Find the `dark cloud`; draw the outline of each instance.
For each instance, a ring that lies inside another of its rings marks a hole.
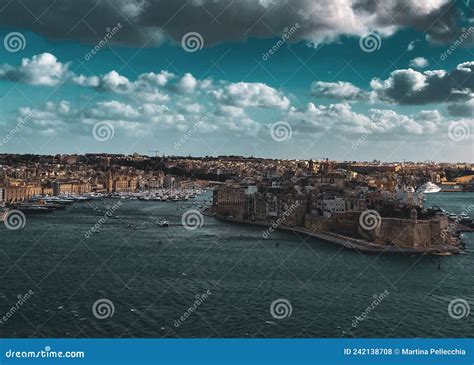
[[[447,103],[450,115],[462,117],[472,117],[474,113],[474,61],[460,63],[455,69],[450,71],[442,70],[427,70],[422,72],[411,69],[402,69],[393,71],[387,79],[383,80],[375,78],[370,82],[371,90],[364,90],[348,82],[324,82],[320,81],[314,82],[311,87],[311,94],[317,97],[323,97],[352,102],[356,101],[383,102],[402,105],[421,105],[433,103]]]
[[[185,33],[193,31],[201,33],[206,46],[228,41],[241,41],[251,37],[266,38],[284,34],[284,29],[299,23],[300,29],[291,36],[290,41],[304,40],[319,43],[336,39],[339,35],[350,35],[359,36],[373,29],[386,37],[401,28],[413,28],[426,33],[434,41],[450,40],[458,34],[457,23],[459,13],[452,0],[434,0],[430,1],[408,0],[377,1],[373,0],[343,0],[339,1],[327,0],[314,1],[310,0],[244,0],[240,1],[224,0],[71,0],[12,0],[0,9],[0,23],[4,26],[27,29],[55,39],[71,39],[93,43],[104,37],[107,28],[120,23],[124,26],[113,38],[112,42],[121,43],[139,47],[157,45],[166,38],[179,42]]]
[[[371,85],[379,99],[400,104],[413,105],[444,102],[463,102],[468,101],[472,98],[472,94],[474,90],[474,61],[459,64],[456,69],[449,72],[442,70],[436,70],[420,72],[410,69],[406,69],[393,71],[388,79],[384,80],[373,79]]]

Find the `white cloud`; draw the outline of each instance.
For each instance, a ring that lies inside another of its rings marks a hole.
[[[219,89],[211,91],[211,95],[213,95],[217,101],[223,104],[233,106],[244,108],[253,107],[287,109],[290,105],[289,99],[280,92],[273,88],[263,83],[253,83],[240,82],[236,83],[230,83]]]
[[[203,113],[204,111],[204,107],[198,103],[191,100],[187,100],[187,101],[182,102],[180,106],[182,110],[186,113],[192,114],[196,114]]]
[[[410,59],[409,65],[410,67],[419,68],[426,68],[429,64],[428,60],[426,58],[422,57],[417,57],[411,60]]]
[[[192,74],[188,73],[186,73],[174,86],[174,88],[177,92],[185,94],[188,93],[193,92],[196,87],[198,82],[197,81]]]
[[[138,79],[137,84],[137,85],[150,86],[157,86],[161,87],[165,86],[168,82],[174,78],[176,78],[174,74],[168,71],[164,70],[162,70],[159,74],[152,72],[141,74]]]
[[[346,103],[338,104],[333,104],[326,106],[309,103],[302,109],[291,109],[284,119],[284,120],[290,124],[295,133],[306,136],[326,134],[329,139],[335,136],[342,138],[351,139],[355,136],[367,133],[367,131],[372,131],[381,135],[383,139],[389,138],[390,139],[408,136],[413,137],[432,134],[439,130],[445,121],[441,114],[436,110],[424,111],[417,115],[409,116],[399,114],[392,110],[371,109],[368,114],[362,114],[353,111],[350,105]]]
[[[80,86],[91,87],[95,87],[99,86],[100,82],[100,78],[96,76],[92,76],[88,77],[83,75],[79,75],[77,76],[73,76],[71,79],[72,83]]]
[[[318,81],[312,83],[311,88],[311,93],[316,97],[323,97],[334,98],[339,100],[356,101],[367,101],[371,102],[375,100],[376,95],[372,92],[368,92],[363,90],[348,82],[339,81],[337,82],[326,82]]]
[[[101,102],[96,103],[94,107],[89,109],[86,109],[85,114],[89,117],[99,119],[137,119],[140,115],[139,111],[130,105],[126,104],[113,100],[109,101]]]
[[[120,75],[117,71],[113,70],[100,77],[100,82],[98,87],[102,90],[115,92],[120,93],[131,92],[131,84],[127,77]]]
[[[54,86],[64,81],[69,75],[69,63],[64,64],[58,61],[56,57],[49,53],[41,53],[43,54],[34,55],[31,59],[27,58],[23,58],[19,67],[15,68],[8,65],[4,65],[0,67],[0,78],[27,83],[34,85]]]
[[[218,115],[225,116],[233,118],[245,117],[245,111],[243,108],[227,105],[219,105],[218,109],[216,110],[216,114]]]
[[[419,41],[416,40],[415,41],[411,41],[408,45],[407,47],[407,51],[410,52],[415,48],[415,44]]]

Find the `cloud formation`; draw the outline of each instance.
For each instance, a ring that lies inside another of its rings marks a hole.
[[[474,61],[460,63],[455,69],[450,71],[442,70],[434,70],[418,71],[411,68],[393,71],[387,79],[383,80],[376,78],[372,79],[370,83],[371,90],[364,90],[350,83],[341,81],[337,82],[326,82],[318,81],[313,83],[311,87],[311,95],[318,97],[325,97],[345,101],[357,101],[382,102],[401,105],[421,105],[433,103],[443,103],[448,104],[448,109],[453,116],[467,116],[471,113],[474,96]],[[416,58],[411,61],[421,67],[426,64],[424,59]]]
[[[56,57],[49,53],[43,53],[32,57],[31,59],[26,58],[22,59],[21,65],[17,67],[6,65],[0,66],[0,79],[6,79],[12,81],[16,81],[36,85],[54,86],[65,80],[70,75],[69,70],[69,64],[64,64],[58,61]]]
[[[415,68],[426,68],[429,64],[428,60],[426,58],[422,57],[417,57],[409,61],[409,66]]]
[[[459,64],[455,69],[449,72],[442,70],[430,70],[421,72],[410,69],[395,70],[391,73],[389,78],[385,80],[373,79],[370,84],[373,90],[376,92],[379,99],[400,104],[415,105],[431,103],[454,102],[468,101],[472,98],[472,94],[474,90],[474,61]]]
[[[224,138],[234,141],[237,137],[248,138],[256,144],[269,143],[267,123],[283,121],[291,126],[296,140],[309,142],[326,135],[329,140],[352,141],[369,132],[377,136],[376,141],[403,141],[408,138],[422,141],[445,138],[449,125],[461,121],[472,127],[473,121],[473,82],[472,75],[474,62],[462,62],[453,71],[435,70],[419,72],[412,69],[394,71],[386,80],[373,79],[370,90],[365,90],[346,82],[314,82],[311,86],[311,92],[319,103],[307,103],[304,107],[296,108],[284,91],[260,82],[230,82],[226,80],[198,79],[189,72],[179,75],[166,70],[146,72],[131,78],[112,70],[100,75],[78,75],[70,70],[70,64],[61,62],[53,54],[45,53],[23,59],[18,66],[6,65],[0,66],[0,78],[15,82],[50,87],[57,87],[64,83],[84,91],[87,97],[74,100],[49,101],[42,105],[19,108],[16,118],[31,116],[27,131],[48,137],[61,136],[67,139],[73,135],[90,136],[92,127],[99,122],[107,122],[115,129],[117,138],[137,137],[138,139],[152,136],[154,127],[160,133],[168,133],[177,138],[205,117],[195,134],[196,138],[207,135],[220,141]],[[413,105],[447,101],[450,114],[462,119],[454,120],[447,118],[437,109],[422,111],[405,115],[377,104],[389,103]],[[355,101],[378,106],[363,112],[351,103]],[[322,97],[344,101],[323,105],[319,104]]]
[[[410,28],[425,32],[432,41],[448,41],[458,36],[460,31],[456,26],[460,13],[453,0],[433,0],[429,1],[407,0],[378,1],[372,0],[295,0],[291,1],[281,0],[236,1],[230,0],[121,0],[107,1],[85,0],[78,1],[58,0],[52,4],[49,0],[10,1],[0,12],[0,23],[9,27],[31,30],[51,38],[62,39],[75,39],[83,42],[94,43],[104,36],[105,28],[121,23],[124,27],[114,37],[112,42],[140,47],[155,46],[168,39],[178,43],[186,32],[199,32],[205,40],[205,46],[231,41],[244,41],[249,37],[262,38],[279,37],[284,33],[284,29],[298,23],[301,27],[292,37],[293,41],[308,41],[316,44],[334,41],[342,35],[359,36],[374,30],[384,36],[389,36],[401,29]]]
[[[376,96],[374,92],[368,92],[363,90],[348,82],[339,81],[337,82],[328,82],[318,81],[312,83],[311,88],[311,94],[316,97],[322,97],[333,98],[338,100],[353,101],[368,101],[370,102],[375,100]]]

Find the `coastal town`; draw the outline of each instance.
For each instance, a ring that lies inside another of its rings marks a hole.
[[[425,207],[426,195],[433,193],[448,194],[474,191],[474,165],[465,163],[452,164],[403,162],[397,163],[316,160],[282,160],[235,156],[206,157],[148,156],[136,154],[130,155],[108,154],[65,155],[52,156],[0,154],[0,203],[5,217],[9,209],[18,209],[27,213],[60,210],[67,201],[97,198],[121,198],[154,201],[176,202],[192,198],[204,189],[213,189],[213,205],[202,210],[204,214],[229,222],[260,225],[268,228],[263,235],[264,240],[276,229],[293,230],[336,243],[344,247],[365,252],[448,255],[463,252],[462,232],[472,230],[471,207],[467,201],[463,212],[456,214],[435,206]]]

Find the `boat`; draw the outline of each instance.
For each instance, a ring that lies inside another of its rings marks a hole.
[[[435,184],[431,182],[428,182],[419,187],[418,191],[419,191],[425,194],[430,193],[437,193],[441,191],[441,187],[440,187]]]
[[[433,253],[433,255],[438,256],[450,256],[453,254],[450,252],[436,252],[438,253]]]
[[[49,207],[49,206],[30,203],[22,203],[14,206],[14,208],[23,212],[24,213],[40,213],[51,212],[56,209],[52,208],[54,207]]]
[[[157,223],[159,226],[164,227],[169,227],[169,221],[163,218],[164,219],[160,219]]]

